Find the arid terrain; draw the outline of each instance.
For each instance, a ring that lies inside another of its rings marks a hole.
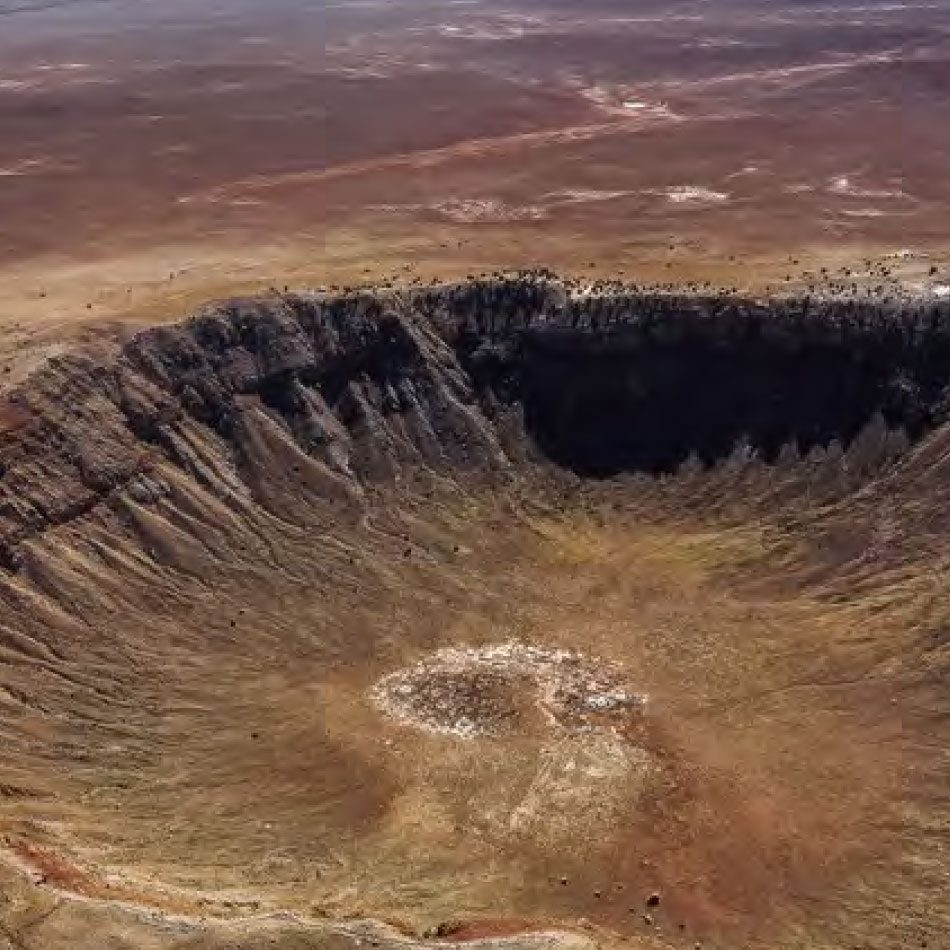
[[[950,3],[926,2],[463,0],[0,0],[0,950],[893,950],[950,948],[950,520]]]
[[[0,929],[11,947],[410,947],[419,942],[472,940],[480,947],[946,947],[948,912],[946,493],[950,304],[817,303],[805,297],[766,307],[740,298],[567,294],[561,284],[524,278],[421,290],[234,301],[184,324],[142,331],[109,360],[80,353],[55,358],[9,395],[0,440],[0,696],[4,750],[0,827],[6,855]]]
[[[950,7],[944,0],[844,2],[557,0],[433,2],[426,0],[162,0],[5,0],[0,8],[0,328],[18,356],[12,374],[70,338],[183,315],[211,298],[275,287],[467,275],[471,271],[547,266],[564,273],[778,291],[832,279],[874,287],[895,275],[916,288],[948,273],[946,162],[950,153]]]

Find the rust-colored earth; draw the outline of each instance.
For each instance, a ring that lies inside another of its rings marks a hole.
[[[887,284],[880,267],[918,286],[948,266],[946,165],[950,140],[948,7],[943,1],[916,3],[618,2],[433,3],[428,0],[330,3],[320,0],[137,3],[132,0],[11,0],[0,9],[0,307],[6,364],[17,377],[65,342],[185,313],[208,298],[271,286],[458,276],[485,269],[548,266],[567,273],[782,290],[790,284]]]

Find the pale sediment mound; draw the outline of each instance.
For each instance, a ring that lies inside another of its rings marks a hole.
[[[373,688],[373,698],[383,711],[419,728],[465,737],[500,735],[529,728],[531,720],[541,718],[551,729],[569,732],[587,732],[606,727],[612,719],[643,709],[647,698],[627,690],[621,672],[605,661],[587,658],[575,651],[507,642],[478,648],[450,647],[424,659],[408,669],[391,673]]]

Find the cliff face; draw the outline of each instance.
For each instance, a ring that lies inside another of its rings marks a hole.
[[[553,302],[537,307],[521,303],[517,290],[506,306],[505,288],[488,290],[480,307],[462,304],[466,330],[460,343],[464,364],[481,389],[522,404],[528,433],[549,458],[582,474],[609,475],[625,471],[670,472],[692,455],[708,465],[726,456],[742,441],[770,462],[788,445],[803,453],[836,441],[846,446],[877,413],[891,429],[903,429],[915,439],[945,420],[950,376],[950,309],[945,303],[903,308],[793,300],[764,304],[736,299],[657,297],[628,295]]]
[[[656,297],[627,294],[570,298],[558,283],[513,280],[428,289],[408,294],[312,295],[229,303],[178,325],[146,330],[106,365],[79,355],[55,361],[7,400],[0,417],[0,561],[7,570],[17,567],[19,546],[31,536],[70,521],[125,492],[143,502],[165,490],[152,473],[159,461],[172,464],[224,498],[249,491],[257,500],[276,504],[271,482],[291,477],[322,493],[354,500],[364,484],[394,478],[411,466],[492,476],[511,470],[497,422],[518,418],[531,445],[553,463],[586,475],[672,471],[692,456],[711,464],[742,443],[769,462],[787,445],[804,453],[836,442],[846,446],[875,416],[916,440],[946,419],[950,361],[950,304],[893,307],[792,300],[768,305],[739,299]],[[277,445],[281,461],[267,470]]]
[[[397,315],[369,298],[340,301],[290,299],[234,302],[178,326],[162,327],[138,335],[111,364],[102,365],[80,356],[56,360],[7,401],[0,430],[0,564],[15,569],[23,541],[125,495],[146,503],[167,491],[155,469],[169,463],[226,500],[249,495],[266,506],[278,496],[270,488],[290,479],[320,495],[355,498],[363,483],[394,478],[404,466],[421,465],[436,469],[496,469],[506,464],[488,423],[478,411],[472,386],[449,347],[424,322]]]

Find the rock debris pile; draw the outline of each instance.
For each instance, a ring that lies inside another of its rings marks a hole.
[[[534,725],[572,734],[606,729],[643,710],[648,698],[627,688],[621,670],[609,662],[585,656],[578,652],[510,641],[491,646],[443,649],[409,667],[387,675],[373,688],[372,695],[378,708],[403,723],[431,732],[467,738],[525,732]]]

